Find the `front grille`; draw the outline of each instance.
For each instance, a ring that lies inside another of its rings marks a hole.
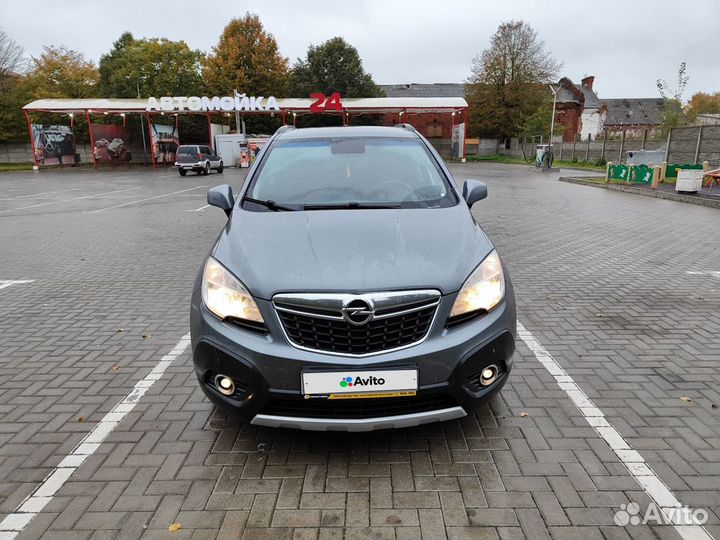
[[[436,304],[416,311],[373,320],[362,326],[353,325],[342,319],[329,319],[307,314],[277,310],[290,341],[300,346],[321,351],[355,355],[370,354],[399,348],[422,340],[428,332],[436,309]]]
[[[261,410],[260,414],[275,416],[282,416],[312,418],[345,419],[362,419],[418,413],[439,410],[457,406],[457,402],[450,396],[446,394],[428,394],[419,396],[388,398],[364,399],[278,399],[269,401]]]

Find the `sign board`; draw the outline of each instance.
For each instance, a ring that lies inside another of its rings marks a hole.
[[[92,124],[93,142],[93,150],[96,161],[109,163],[118,162],[126,162],[130,160],[130,154],[128,150],[128,133],[125,126],[119,125]]]
[[[43,165],[74,164],[76,151],[74,137],[72,130],[69,126],[61,125],[54,125],[32,124],[31,126],[35,156],[36,161]]]
[[[209,112],[218,111],[222,112],[281,111],[275,97],[271,96],[266,99],[262,96],[255,96],[249,97],[245,94],[239,94],[235,96],[215,96],[211,98],[206,96],[185,96],[149,98],[146,107],[147,112]]]

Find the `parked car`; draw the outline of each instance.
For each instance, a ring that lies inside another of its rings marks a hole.
[[[190,171],[207,175],[211,170],[215,170],[219,173],[222,173],[224,168],[222,159],[214,153],[214,152],[209,146],[195,145],[180,145],[177,149],[175,166],[177,167],[180,175],[184,176]]]
[[[194,367],[201,388],[212,401],[255,425],[321,430],[358,431],[409,426],[463,417],[503,387],[511,369],[516,337],[516,312],[512,284],[495,248],[471,214],[470,207],[488,194],[484,183],[468,179],[460,193],[439,154],[411,126],[401,127],[281,128],[261,151],[236,199],[228,184],[208,190],[208,203],[223,209],[229,218],[198,274],[191,300],[191,333]]]

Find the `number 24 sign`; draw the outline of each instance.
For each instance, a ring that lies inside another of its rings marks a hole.
[[[328,97],[321,93],[311,93],[310,98],[314,100],[310,107],[311,112],[316,113],[321,113],[327,110],[342,111],[341,97],[339,92],[334,92]]]

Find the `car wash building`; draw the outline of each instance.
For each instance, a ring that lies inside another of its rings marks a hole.
[[[35,163],[39,166],[68,165],[90,160],[96,167],[104,164],[147,163],[155,167],[174,164],[177,146],[184,143],[208,144],[220,154],[228,166],[242,165],[243,148],[250,150],[259,148],[268,137],[245,134],[244,119],[256,115],[272,118],[273,129],[288,124],[301,126],[321,116],[323,125],[349,125],[410,123],[449,157],[464,159],[468,104],[463,97],[412,97],[344,98],[335,93],[328,96],[318,93],[306,98],[279,98],[237,94],[233,96],[165,96],[142,99],[43,99],[34,101],[23,107]],[[91,154],[83,159],[75,144],[80,133],[89,143]],[[188,123],[192,119],[192,130],[182,127]],[[233,123],[237,128],[231,132]]]

